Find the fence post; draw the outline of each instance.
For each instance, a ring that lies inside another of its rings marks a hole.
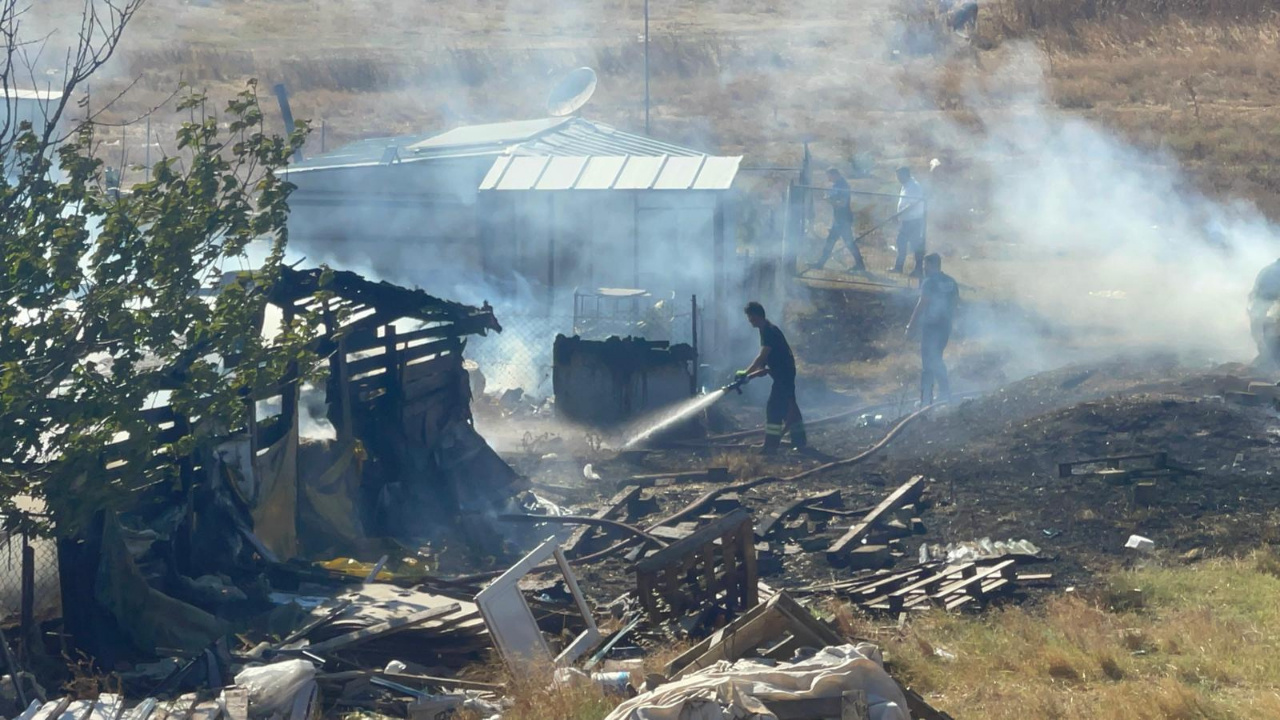
[[[694,359],[693,360],[693,370],[691,378],[691,395],[698,394],[700,359],[698,332],[698,312],[697,295],[693,294],[691,301],[691,335]]]
[[[20,630],[21,636],[20,655],[24,661],[30,656],[29,645],[34,637],[38,637],[35,627],[34,613],[35,593],[35,554],[34,549],[29,542],[29,535],[24,530],[22,537],[21,590],[21,621]]]

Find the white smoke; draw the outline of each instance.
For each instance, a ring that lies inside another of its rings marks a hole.
[[[968,99],[985,125],[980,154],[993,174],[987,228],[1011,244],[1009,254],[1018,269],[999,277],[981,278],[994,285],[1008,283],[1020,303],[1061,326],[1094,333],[1101,351],[1129,348],[1164,349],[1204,359],[1249,360],[1254,353],[1244,306],[1256,272],[1277,257],[1277,229],[1246,202],[1216,202],[1193,188],[1173,158],[1138,149],[1094,123],[1053,109],[1043,90],[1046,84],[1037,51],[1026,47],[1016,60],[999,71],[991,86],[1007,87],[1015,81],[1000,74],[1038,72],[1041,78],[1027,91],[996,109],[989,96],[976,92]]]

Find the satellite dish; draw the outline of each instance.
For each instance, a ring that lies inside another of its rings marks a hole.
[[[581,67],[568,73],[550,93],[547,104],[549,115],[559,117],[571,115],[587,103],[595,91],[597,84],[597,76],[594,70],[588,67]]]

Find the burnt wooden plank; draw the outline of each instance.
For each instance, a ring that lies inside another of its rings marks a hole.
[[[779,510],[769,514],[755,529],[755,536],[761,540],[766,540],[780,523],[799,513],[806,505],[823,503],[840,497],[840,490],[836,489],[814,495],[805,496],[795,499]]]
[[[621,517],[625,508],[641,495],[642,488],[638,486],[632,486],[618,492],[609,500],[608,504],[595,512],[592,517],[599,519],[617,519]],[[569,540],[564,547],[564,551],[568,557],[577,557],[580,546],[611,534],[609,529],[590,525],[583,525],[575,529]]]
[[[457,602],[443,606],[429,609],[401,617],[388,619],[358,630],[338,636],[322,642],[310,645],[307,650],[314,653],[324,653],[344,649],[417,626],[454,613],[462,608]]]
[[[844,555],[854,546],[887,514],[905,503],[918,498],[924,489],[924,476],[914,476],[899,487],[859,522],[854,524],[844,535],[829,547],[827,553],[828,561],[836,565],[844,560]]]
[[[1011,572],[1017,561],[1010,558],[987,567],[977,568],[974,573],[954,582],[942,586],[935,593],[935,597],[943,597],[958,592],[964,591],[972,585],[981,583],[986,579],[993,575],[1003,576],[1006,572]]]
[[[739,508],[701,528],[687,538],[678,541],[636,562],[636,570],[653,571],[663,568],[676,559],[684,556],[719,538],[732,529],[750,520],[750,514],[744,509]]]

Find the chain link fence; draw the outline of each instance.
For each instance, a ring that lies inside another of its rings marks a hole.
[[[36,623],[61,616],[61,601],[56,542],[50,539],[30,537],[20,533],[2,533],[0,537],[0,621],[5,627],[23,624],[25,614],[31,614],[26,619]]]
[[[469,340],[465,353],[467,359],[476,363],[485,383],[485,393],[502,392],[511,389],[522,389],[527,396],[546,397],[552,395],[552,365],[554,340],[557,334],[573,334],[573,317],[566,316],[502,315],[499,319],[503,328],[502,333],[492,333],[484,337],[474,337]]]

